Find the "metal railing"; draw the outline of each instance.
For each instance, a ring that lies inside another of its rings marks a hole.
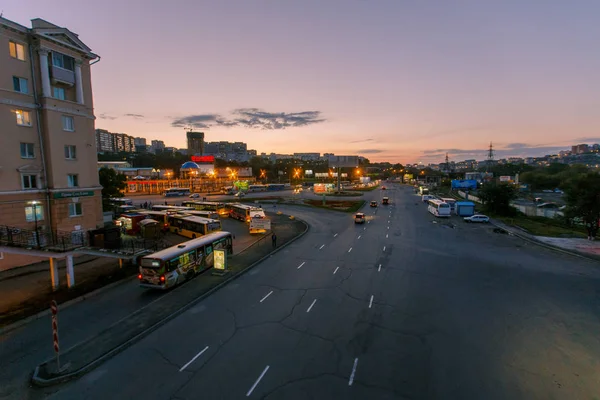
[[[71,251],[87,244],[86,231],[81,231],[66,232],[42,228],[38,228],[37,231],[20,228],[12,226],[0,225],[0,245],[30,249],[35,249],[62,252]]]

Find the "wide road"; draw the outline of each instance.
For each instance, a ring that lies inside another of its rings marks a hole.
[[[309,233],[257,267],[77,381],[46,391],[54,399],[237,399],[242,398],[297,399],[593,399],[600,393],[600,308],[598,264],[523,243],[517,238],[495,233],[491,227],[463,224],[459,219],[435,220],[409,188],[392,185],[391,190],[367,193],[368,201],[388,194],[393,204],[375,209],[367,208],[368,224],[355,226],[351,217],[342,213],[327,220],[312,211],[305,214],[312,226]]]

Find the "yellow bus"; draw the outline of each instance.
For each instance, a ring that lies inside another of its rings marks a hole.
[[[229,210],[227,206],[223,203],[217,202],[212,202],[190,201],[184,201],[181,206],[190,207],[198,211],[212,211],[217,213],[221,216],[226,216],[229,214]]]
[[[209,219],[195,216],[172,214],[167,216],[170,232],[193,239],[216,231],[222,231],[221,223],[219,220]]]

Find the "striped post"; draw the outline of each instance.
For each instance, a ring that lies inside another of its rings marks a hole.
[[[52,300],[51,303],[52,322],[53,338],[53,344],[54,350],[56,354],[57,364],[57,368],[59,372],[60,370],[59,346],[58,329],[58,322],[57,318],[58,310],[57,302],[54,300]]]

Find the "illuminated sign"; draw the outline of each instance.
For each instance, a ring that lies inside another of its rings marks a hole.
[[[215,270],[225,271],[227,268],[227,258],[225,252],[225,250],[214,250],[214,266]]]
[[[198,163],[214,163],[215,159],[214,156],[192,156],[191,159],[191,161]]]

